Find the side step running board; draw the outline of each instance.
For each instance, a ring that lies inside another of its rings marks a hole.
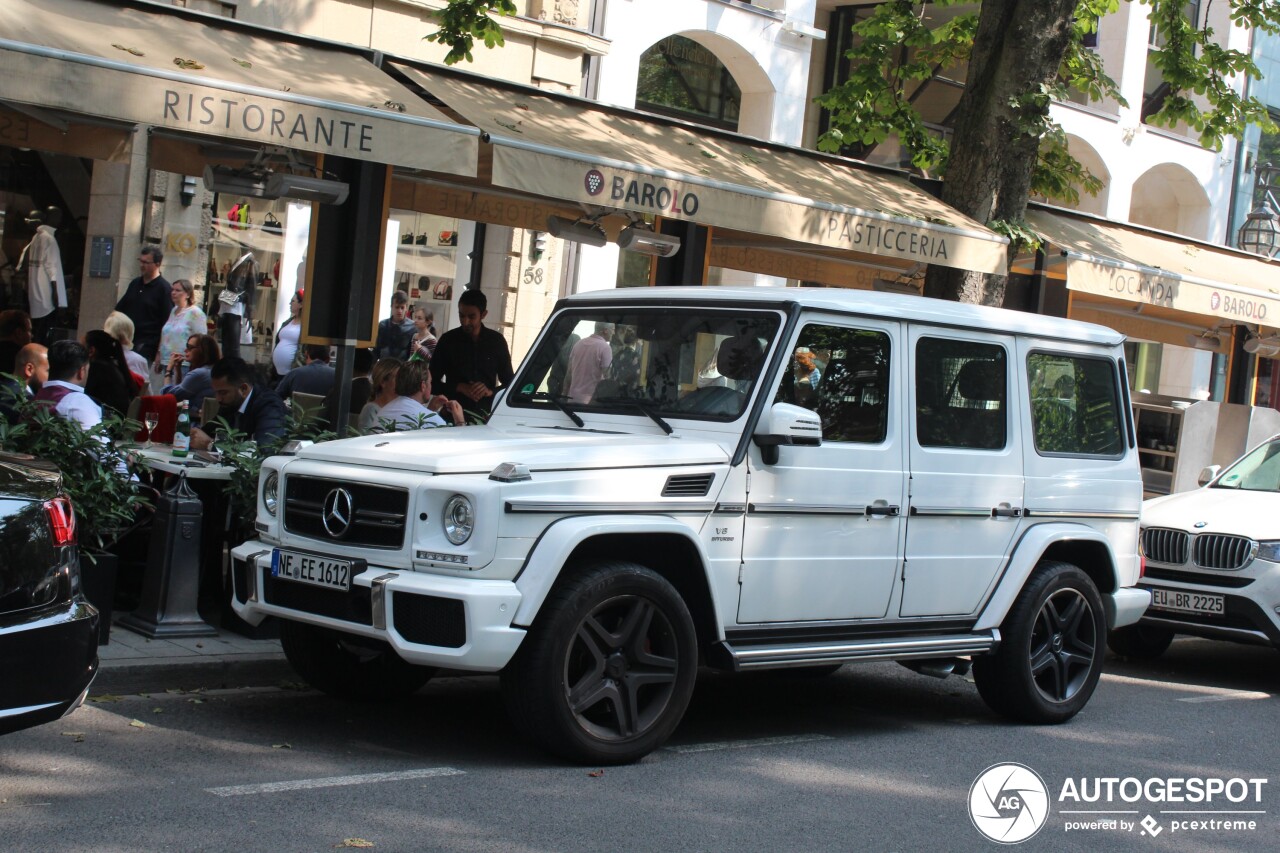
[[[951,657],[986,653],[991,651],[1001,642],[998,628],[984,632],[941,636],[859,639],[855,640],[767,645],[762,644],[736,645],[727,641],[718,644],[717,653],[713,653],[713,662],[735,671],[803,666],[828,663],[881,660],[897,660]]]

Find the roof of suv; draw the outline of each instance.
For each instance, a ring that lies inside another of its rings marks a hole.
[[[658,301],[669,303],[688,301],[710,306],[748,303],[782,307],[797,304],[810,309],[916,321],[934,324],[1114,346],[1124,342],[1124,335],[1106,327],[1062,318],[1050,317],[1018,311],[908,295],[836,288],[737,288],[713,286],[681,286],[677,287],[625,288],[587,292],[570,296],[562,303],[569,307],[584,303]]]

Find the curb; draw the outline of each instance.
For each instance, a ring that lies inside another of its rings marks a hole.
[[[220,689],[253,686],[273,686],[285,681],[299,682],[299,678],[281,653],[268,653],[221,657],[200,656],[143,660],[103,661],[89,691],[90,696],[162,692],[168,690]]]

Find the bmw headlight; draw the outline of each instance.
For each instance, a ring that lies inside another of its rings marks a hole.
[[[461,495],[454,495],[445,503],[442,519],[443,529],[448,540],[455,545],[462,545],[469,539],[472,533],[474,524],[474,510],[470,499]]]
[[[1258,543],[1258,549],[1255,555],[1255,559],[1276,563],[1280,563],[1280,541],[1264,541]]]
[[[274,517],[277,515],[278,505],[279,476],[277,472],[273,471],[268,474],[263,483],[262,490],[262,495],[263,503],[270,515]]]

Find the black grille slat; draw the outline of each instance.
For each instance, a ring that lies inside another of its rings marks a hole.
[[[661,493],[662,497],[704,497],[709,493],[711,485],[714,479],[714,472],[705,474],[685,475],[677,475],[669,477]]]
[[[303,476],[288,476],[285,483],[284,514],[285,527],[289,532],[328,542],[341,542],[348,545],[382,548],[400,548],[404,543],[409,498],[407,490],[353,482]],[[333,537],[325,530],[322,519],[324,498],[333,488],[343,487],[352,494],[353,517],[349,528],[342,537]]]
[[[1200,534],[1195,537],[1195,564],[1200,567],[1221,570],[1236,570],[1242,568],[1251,561],[1255,546],[1253,541],[1245,537],[1220,534]]]
[[[459,648],[466,644],[465,612],[462,600],[406,593],[394,593],[392,597],[393,624],[397,632],[408,641],[428,645],[450,648]]]
[[[1172,565],[1183,565],[1188,562],[1190,536],[1184,531],[1162,528],[1151,527],[1143,530],[1143,551],[1149,560]]]
[[[1214,575],[1152,567],[1148,566],[1142,580],[1166,580],[1198,585],[1225,588],[1242,588],[1254,582],[1254,578],[1232,576]]]

